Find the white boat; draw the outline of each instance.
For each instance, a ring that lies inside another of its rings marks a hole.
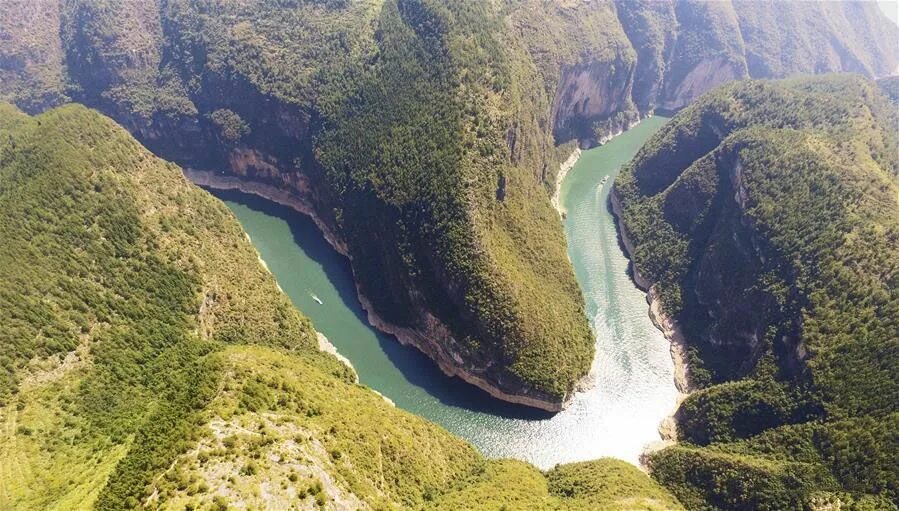
[[[309,293],[311,294],[312,299],[320,305],[324,304],[323,303],[321,299],[317,296],[314,294]]]
[[[609,178],[609,176],[604,176],[600,183],[600,185],[604,185],[607,181]]]

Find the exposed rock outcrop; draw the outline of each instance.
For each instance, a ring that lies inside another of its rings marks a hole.
[[[704,93],[716,87],[748,76],[742,64],[732,62],[724,57],[715,57],[704,59],[691,68],[679,82],[670,84],[662,101],[659,106],[668,110],[678,110],[688,105]]]
[[[634,71],[632,63],[619,59],[611,62],[595,61],[565,66],[561,68],[561,79],[553,102],[552,119],[556,141],[577,140],[581,147],[586,148],[608,140],[615,134],[626,129],[639,117],[631,101]]]
[[[574,167],[582,154],[582,150],[576,146],[570,155],[560,166],[560,168],[556,178],[554,191],[551,200],[554,208],[558,211],[560,215],[564,217],[566,213],[562,207],[560,200],[561,185],[567,175]]]

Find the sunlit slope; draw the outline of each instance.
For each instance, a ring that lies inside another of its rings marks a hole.
[[[627,481],[614,491],[582,485],[558,491],[543,473],[526,464],[488,462],[466,443],[418,417],[395,408],[378,395],[355,383],[353,372],[318,348],[314,329],[280,291],[225,205],[186,181],[178,168],[154,157],[111,120],[81,106],[66,106],[32,118],[4,105],[0,109],[0,297],[3,375],[0,410],[0,508],[44,510],[221,507],[226,505],[310,509],[420,509],[467,498],[471,509],[492,509],[504,504],[510,509],[590,509],[584,502],[648,502],[644,509],[680,509],[671,496],[633,467],[606,461],[589,464],[591,484],[602,484],[604,474]]]

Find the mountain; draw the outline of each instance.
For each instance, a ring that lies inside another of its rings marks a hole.
[[[87,104],[114,118],[157,155],[206,173],[207,183],[223,172],[253,192],[268,186],[291,195],[319,224],[336,247],[351,258],[360,296],[374,324],[423,350],[446,372],[462,377],[501,398],[549,410],[559,410],[591,365],[593,342],[556,213],[547,200],[563,161],[576,143],[586,147],[604,140],[658,108],[680,108],[714,86],[739,78],[847,70],[878,77],[895,70],[897,31],[871,3],[830,3],[522,1],[442,2],[435,0],[346,1],[42,0],[9,0],[0,16],[0,96],[33,113],[71,100]]]
[[[279,289],[226,205],[187,181],[178,167],[155,157],[113,121],[81,106],[63,106],[32,118],[4,104],[0,108],[0,258],[0,377],[0,508],[21,510],[266,508],[275,509],[609,509],[682,510],[674,498],[634,466],[611,459],[560,466],[544,474],[522,461],[486,461],[473,447],[423,419],[398,409],[374,392],[356,383],[354,371],[318,348],[322,341],[309,322]]]
[[[854,74],[776,81],[749,81],[718,88],[681,112],[643,147],[615,181],[615,204],[638,282],[648,288],[659,322],[687,339],[689,368],[696,390],[681,406],[677,414],[682,444],[651,455],[652,473],[691,509],[786,509],[825,508],[839,500],[850,509],[894,509],[899,499],[899,468],[893,455],[897,451],[899,342],[899,113],[885,91],[895,91],[895,79],[876,84]]]

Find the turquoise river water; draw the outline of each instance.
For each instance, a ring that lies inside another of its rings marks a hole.
[[[348,261],[332,249],[309,219],[285,207],[238,192],[213,192],[233,210],[282,289],[355,367],[362,383],[386,395],[398,406],[433,421],[474,444],[488,457],[510,457],[529,461],[546,470],[556,464],[612,456],[636,463],[646,445],[659,440],[658,425],[674,408],[678,394],[673,381],[673,365],[667,341],[650,321],[644,294],[636,288],[627,273],[627,261],[619,245],[613,219],[608,207],[608,195],[617,172],[667,119],[655,116],[598,148],[587,151],[563,181],[560,198],[567,215],[564,222],[569,254],[584,294],[588,315],[596,337],[596,357],[585,390],[576,394],[569,408],[552,416],[498,401],[478,389],[444,375],[423,354],[370,327],[356,296]]]

